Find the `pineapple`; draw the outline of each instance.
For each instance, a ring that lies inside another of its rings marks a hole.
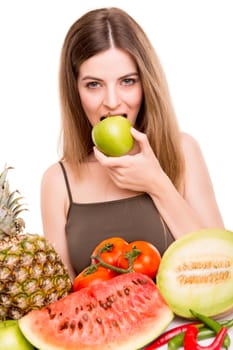
[[[22,198],[18,191],[10,192],[9,183],[7,179],[7,174],[10,167],[5,167],[3,172],[0,175],[0,321],[8,319],[18,319],[33,309],[38,309],[46,305],[63,297],[71,292],[72,283],[64,266],[59,256],[50,243],[43,237],[37,234],[26,233],[24,220],[18,216],[25,208],[20,202]]]

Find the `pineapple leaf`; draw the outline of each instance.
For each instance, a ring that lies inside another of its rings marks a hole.
[[[7,167],[5,166],[3,171],[0,175],[0,185],[3,189],[3,185],[6,183],[6,179],[8,171],[9,170],[14,168],[12,167]]]
[[[25,226],[24,220],[18,217],[19,214],[26,210],[25,205],[19,202],[25,197],[20,196],[20,192],[17,190],[11,192],[10,189],[9,183],[7,179],[7,174],[9,169],[14,169],[11,167],[6,167],[6,165],[4,169],[0,176],[0,236],[1,238],[18,235],[22,231]]]
[[[25,204],[18,204],[18,203],[21,199],[25,199],[22,197],[17,197],[15,198],[11,201],[12,202],[7,201],[7,208],[8,208],[13,211],[19,206],[23,206]]]
[[[14,217],[17,217],[20,213],[24,211],[28,211],[28,209],[24,208],[21,209],[17,211],[14,211]]]

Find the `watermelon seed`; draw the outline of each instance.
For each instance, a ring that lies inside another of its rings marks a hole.
[[[67,329],[68,329],[69,325],[69,323],[66,319],[65,321],[60,323],[59,327],[58,327],[60,331]]]
[[[78,328],[81,329],[83,328],[83,324],[80,320],[78,323]]]
[[[123,296],[121,292],[122,291],[117,290],[117,293],[119,297],[122,297]]]
[[[56,313],[52,314],[50,314],[49,317],[50,320],[52,320],[56,317]]]
[[[98,324],[102,324],[102,319],[98,317],[97,316],[96,320]]]
[[[116,320],[114,320],[113,319],[112,324],[114,327],[119,327],[119,325]]]
[[[107,301],[113,303],[117,300],[116,299],[115,295],[111,295],[107,297]]]
[[[76,324],[74,320],[72,320],[72,322],[70,324],[70,328],[73,332],[75,330],[75,326]]]
[[[110,307],[112,306],[110,305],[109,307],[109,303],[107,302],[105,302],[99,301],[99,305],[104,309],[106,310]]]
[[[51,308],[50,307],[46,307],[48,313],[50,316],[51,310]]]
[[[138,281],[132,280],[132,284],[133,283],[136,285],[138,285]]]
[[[49,315],[49,319],[52,320],[56,317],[56,313],[51,314],[53,313],[51,313],[52,311],[50,307],[47,307],[47,310]]]
[[[144,285],[148,283],[146,279],[139,279],[138,277],[137,281],[139,284]]]
[[[88,318],[88,314],[85,313],[82,317],[84,321],[88,321],[89,317]]]
[[[125,288],[124,291],[124,292],[127,297],[130,293],[130,289],[129,288]]]
[[[108,308],[111,308],[112,306],[112,302],[108,301],[107,300],[106,304]]]
[[[87,305],[87,311],[92,311],[95,307],[96,306],[92,303],[88,304]]]

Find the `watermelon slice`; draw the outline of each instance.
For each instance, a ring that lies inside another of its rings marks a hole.
[[[19,325],[22,332],[27,339],[37,348],[41,350],[57,350],[61,349],[68,350],[85,350],[89,349],[98,350],[133,350],[141,348],[154,339],[170,324],[173,319],[174,315],[170,308],[163,298],[152,279],[144,275],[137,273],[130,273],[115,277],[107,281],[101,282],[73,293],[47,306],[40,310],[33,310],[19,320]]]

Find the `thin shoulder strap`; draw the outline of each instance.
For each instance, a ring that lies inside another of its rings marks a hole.
[[[63,163],[60,160],[59,163],[63,172],[64,177],[67,189],[69,199],[70,203],[70,205],[73,201],[71,192],[69,183],[66,170]]]

